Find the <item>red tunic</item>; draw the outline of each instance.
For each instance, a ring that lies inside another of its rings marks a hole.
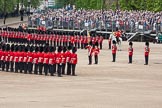
[[[49,62],[49,53],[44,53],[44,59],[43,63],[46,64],[50,63]]]
[[[133,48],[128,48],[129,56],[132,56],[133,54]]]
[[[112,47],[112,54],[116,54],[117,48],[116,44],[115,46],[114,44]]]
[[[52,64],[56,64],[56,53],[49,53],[49,64],[54,65]]]
[[[73,53],[71,55],[71,59],[70,63],[73,64],[77,64],[78,58],[77,59],[77,54]]]
[[[60,52],[59,51],[56,55],[56,64],[58,64],[62,63],[62,53]]]
[[[148,56],[150,51],[150,48],[149,47],[145,47],[145,56]]]

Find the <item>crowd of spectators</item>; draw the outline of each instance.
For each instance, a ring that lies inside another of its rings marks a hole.
[[[162,32],[162,12],[153,12],[141,10],[142,11],[136,11],[132,10],[128,11],[115,10],[117,11],[109,10],[105,11],[97,10],[86,10],[82,9],[76,10],[72,10],[60,9],[54,10],[50,9],[41,13],[37,13],[29,17],[29,26],[36,26],[43,25],[47,27],[48,28],[52,27],[59,28],[78,29],[98,29],[103,30],[101,29],[107,30],[114,31],[116,27],[123,30],[131,32],[135,32],[140,29],[147,31],[150,30],[157,32]]]

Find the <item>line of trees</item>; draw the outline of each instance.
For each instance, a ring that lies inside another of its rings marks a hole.
[[[17,9],[18,11],[20,3],[22,5],[23,4],[26,8],[28,5],[28,0],[0,0],[0,12],[1,14],[5,12],[8,13],[10,13],[16,10]],[[30,0],[31,2],[31,6],[35,8],[39,6],[41,1],[43,0]]]
[[[155,12],[160,11],[162,11],[162,1],[160,0],[56,0],[56,4],[57,3],[61,4],[65,6],[65,5],[70,4],[76,5],[77,8],[92,9],[115,9],[119,8],[123,10],[142,10],[157,11]]]

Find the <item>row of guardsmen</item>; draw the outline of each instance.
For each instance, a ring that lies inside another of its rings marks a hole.
[[[57,49],[57,53],[55,47],[49,46],[47,43],[45,46],[41,46],[25,45],[17,45],[11,44],[13,45],[7,44],[1,44],[0,51],[0,67],[2,71],[19,73],[18,72],[26,74],[37,74],[42,75],[42,74],[54,76],[56,74],[60,77],[63,75],[68,74],[66,75],[71,75],[75,76],[75,68],[78,60],[77,55],[76,53],[77,49],[76,47],[65,47],[59,46]]]
[[[54,31],[40,31],[31,29],[22,31],[20,33],[19,29],[13,28],[6,28],[2,29],[1,27],[0,32],[1,41],[2,39],[5,42],[10,43],[31,44],[35,44],[40,45],[46,43],[47,43],[52,46],[71,46],[75,47],[79,49],[79,48],[83,49],[84,48],[88,45],[89,37],[88,39],[87,33],[73,32]],[[94,45],[97,41],[99,44],[100,49],[102,49],[103,39],[103,38],[100,33],[97,37],[96,35],[97,34],[93,34],[90,38],[90,42],[91,40]]]

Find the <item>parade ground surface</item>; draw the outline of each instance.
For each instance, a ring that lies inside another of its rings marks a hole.
[[[144,49],[145,43],[139,42],[134,42],[134,49],[133,64],[128,64],[128,42],[123,42],[122,51],[117,51],[117,62],[113,63],[112,60],[111,50],[108,50],[107,45],[107,39],[104,43],[104,47],[99,56],[99,64],[97,65],[93,64],[88,66],[87,50],[78,50],[78,63],[76,69],[76,74],[79,76],[69,76],[57,77],[35,75],[23,74],[18,73],[0,72],[0,108],[161,108],[162,106],[162,44],[154,44],[150,43],[151,53],[150,51],[149,66],[144,65]]]

